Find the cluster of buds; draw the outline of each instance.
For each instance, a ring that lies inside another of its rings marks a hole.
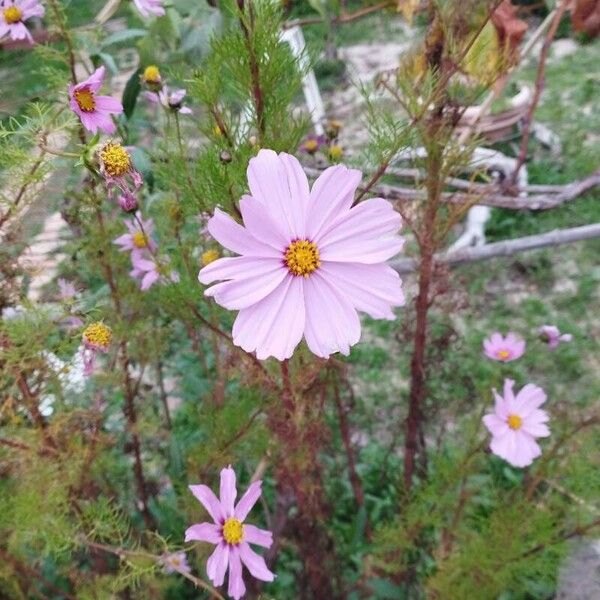
[[[343,150],[338,141],[339,134],[343,124],[337,120],[331,120],[326,124],[325,131],[323,135],[310,134],[305,137],[299,148],[302,151],[313,156],[320,152],[326,157],[329,162],[336,163],[342,159],[343,155]]]

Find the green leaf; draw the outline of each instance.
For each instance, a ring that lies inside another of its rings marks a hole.
[[[130,119],[134,111],[138,96],[141,90],[140,76],[143,69],[138,68],[130,77],[125,87],[122,98],[122,102],[126,118]]]
[[[368,580],[367,582],[369,586],[376,594],[378,598],[393,600],[401,600],[405,597],[401,588],[390,581],[378,578]]]
[[[124,30],[118,31],[108,35],[102,42],[100,47],[105,48],[110,45],[138,38],[143,37],[147,34],[147,30],[143,29],[128,29]]]

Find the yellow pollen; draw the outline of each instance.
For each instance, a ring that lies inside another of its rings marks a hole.
[[[93,92],[88,88],[84,88],[75,91],[74,94],[75,99],[80,109],[85,112],[91,112],[95,110],[96,104]]]
[[[4,18],[7,24],[14,24],[21,21],[22,17],[22,12],[17,6],[12,6],[7,8],[3,10]]]
[[[244,535],[243,527],[242,523],[238,520],[234,518],[228,518],[224,524],[222,533],[223,537],[228,544],[236,545],[240,543],[243,539]]]
[[[202,254],[201,261],[202,266],[206,266],[219,258],[219,254],[217,250],[211,249],[206,251]]]
[[[499,350],[497,353],[497,357],[502,360],[507,360],[511,355],[510,351],[506,350]]]
[[[95,346],[104,348],[108,348],[112,340],[112,330],[103,323],[99,321],[91,324],[84,330],[83,337],[87,342]]]
[[[112,177],[119,177],[125,175],[131,168],[131,159],[129,153],[119,143],[109,142],[100,150],[100,157],[106,172]]]
[[[142,231],[136,231],[132,236],[134,246],[137,248],[143,248],[147,247],[147,239],[145,235]]]
[[[315,243],[307,240],[296,240],[289,245],[285,252],[284,261],[290,272],[294,275],[307,277],[320,266],[320,257],[318,249]]]
[[[142,76],[143,81],[147,83],[160,83],[161,79],[160,71],[157,66],[153,65],[148,65],[145,69]]]
[[[306,139],[304,146],[306,151],[310,153],[315,152],[318,148],[319,145],[317,140],[311,139],[307,140]]]
[[[341,158],[343,154],[343,150],[341,146],[337,145],[332,145],[329,149],[329,155],[331,160],[336,161],[340,159]]]
[[[508,416],[507,423],[510,428],[514,430],[517,430],[521,428],[522,424],[522,419],[520,416],[512,414]]]

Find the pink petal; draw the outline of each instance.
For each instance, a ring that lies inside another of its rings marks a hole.
[[[159,275],[157,271],[152,270],[147,272],[144,276],[141,283],[140,288],[143,292],[147,290],[159,279]]]
[[[523,418],[527,417],[531,412],[543,404],[546,400],[546,395],[543,389],[536,385],[531,383],[524,386],[517,394],[515,400],[515,406],[519,413]]]
[[[228,593],[234,600],[238,600],[246,593],[246,588],[242,576],[242,566],[240,558],[239,548],[236,546],[232,546],[230,551],[229,564],[229,572]]]
[[[121,114],[123,111],[123,107],[120,101],[112,97],[108,96],[98,96],[95,98],[96,106],[98,110],[104,111],[116,114]]]
[[[362,175],[360,171],[349,169],[342,165],[336,165],[325,170],[314,183],[310,195],[306,223],[306,236],[312,240],[317,239],[322,230],[328,228],[340,215],[351,207],[357,187],[360,183]]]
[[[237,495],[236,482],[236,476],[234,471],[230,466],[221,470],[220,477],[220,503],[226,519],[232,516],[234,511],[234,503]]]
[[[489,431],[493,436],[501,436],[508,432],[509,427],[506,421],[502,420],[495,414],[488,414],[483,417],[483,421],[485,425]]]
[[[548,427],[545,423],[539,422],[524,420],[522,427],[523,431],[531,436],[536,437],[548,437],[551,433]]]
[[[223,584],[225,575],[229,561],[230,550],[228,545],[224,542],[221,542],[215,549],[207,561],[207,574],[209,578],[215,586],[219,586]]]
[[[494,388],[493,392],[495,399],[495,414],[502,420],[506,421],[509,415],[509,410],[506,402],[503,397],[499,395]]]
[[[252,508],[260,497],[262,481],[259,480],[252,483],[240,500],[235,508],[234,517],[240,521],[244,521]]]
[[[528,434],[521,431],[517,431],[509,430],[504,436],[493,437],[490,447],[492,451],[515,467],[524,467],[530,465],[536,457],[541,454],[541,450],[537,444]]]
[[[306,315],[305,338],[311,351],[318,356],[328,358],[330,354],[338,351],[345,355],[349,354],[350,347],[358,342],[361,332],[360,322],[357,313],[348,300],[341,295],[317,270],[304,280]]]
[[[275,257],[281,257],[281,251],[276,250],[253,237],[248,230],[239,224],[226,213],[216,207],[213,217],[209,221],[207,227],[211,235],[224,247],[238,254],[254,256]]]
[[[239,546],[239,554],[241,559],[253,577],[260,580],[269,582],[275,580],[275,575],[268,569],[263,557],[254,552],[247,543],[241,543]]]
[[[263,203],[251,196],[245,195],[240,199],[239,205],[245,227],[254,238],[263,242],[271,246],[282,253],[285,250],[293,238],[274,217],[272,217],[271,212]]]
[[[185,542],[193,540],[206,542],[214,544],[218,544],[222,541],[221,528],[220,526],[213,523],[205,523],[195,524],[188,528],[185,533]]]
[[[211,489],[205,485],[201,484],[199,485],[190,485],[189,488],[195,497],[200,501],[215,523],[221,524],[225,518],[225,516],[220,503]]]
[[[252,196],[266,207],[269,213],[277,222],[281,230],[290,240],[304,236],[305,208],[308,202],[309,192],[307,179],[300,164],[293,156],[284,153],[277,155],[273,150],[261,149],[257,156],[250,160],[247,172],[249,188]]]
[[[266,297],[282,283],[288,274],[287,270],[281,265],[275,264],[271,269],[259,275],[243,279],[228,281],[216,284],[204,291],[205,296],[214,297],[216,302],[227,309],[234,310],[239,310],[254,305]]]
[[[244,538],[246,542],[268,548],[272,545],[273,539],[272,532],[261,529],[253,525],[248,524],[244,524]]]
[[[271,272],[283,270],[281,259],[275,258],[265,258],[242,256],[240,257],[226,257],[218,259],[204,267],[200,272],[198,276],[199,283],[208,284],[218,280],[236,280],[255,279]]]
[[[366,313],[374,318],[391,320],[396,319],[392,307],[405,305],[404,293],[401,286],[402,282],[397,272],[387,265],[367,265],[355,263],[332,263],[328,262],[322,264],[319,270],[328,281],[346,298],[350,301],[355,309]]]
[[[240,311],[234,323],[232,334],[234,343],[248,352],[256,351],[257,356],[261,361],[273,355],[277,360],[283,360],[291,357],[295,348],[301,340],[304,329],[305,321],[304,292],[303,292],[304,278],[287,275],[282,284],[278,287],[268,296],[255,305]]]

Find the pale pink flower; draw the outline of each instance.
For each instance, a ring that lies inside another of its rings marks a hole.
[[[195,540],[215,544],[216,548],[207,561],[207,573],[214,586],[219,586],[223,584],[226,572],[229,567],[228,595],[236,600],[242,597],[246,590],[242,575],[242,562],[253,576],[262,581],[273,581],[275,576],[267,567],[263,557],[254,552],[248,544],[254,544],[268,549],[272,543],[272,532],[244,523],[248,514],[261,495],[262,480],[251,484],[238,503],[234,505],[237,494],[235,471],[230,467],[222,470],[220,476],[220,499],[205,485],[190,485],[190,490],[203,505],[215,523],[205,522],[193,525],[185,531],[185,541]]]
[[[499,332],[495,332],[487,339],[485,339],[483,343],[485,355],[491,359],[503,362],[508,362],[513,361],[519,358],[524,354],[526,342],[511,331],[504,338]]]
[[[165,573],[191,573],[191,568],[187,561],[187,557],[185,551],[177,551],[179,552],[165,553],[161,556],[161,562],[163,565]]]
[[[116,130],[116,125],[110,116],[120,114],[124,111],[120,101],[110,96],[102,96],[96,94],[102,86],[105,74],[105,67],[101,66],[86,80],[78,84],[69,86],[70,107],[79,117],[83,125],[88,131],[95,133],[99,130],[108,134],[113,134]]]
[[[151,14],[157,16],[161,16],[165,14],[165,10],[162,5],[163,5],[164,0],[134,0],[134,3],[138,10],[142,15],[142,16],[147,17]]]
[[[534,459],[541,455],[541,449],[535,440],[539,437],[549,437],[550,432],[546,423],[549,419],[549,415],[539,408],[546,400],[546,395],[543,389],[533,384],[527,384],[515,396],[513,392],[514,381],[506,379],[504,383],[504,395],[500,396],[494,388],[493,392],[495,397],[495,407],[493,413],[487,414],[483,417],[484,424],[492,435],[490,446],[492,452],[516,467],[524,467],[530,465]]]
[[[112,242],[119,247],[121,252],[132,252],[132,261],[134,255],[142,255],[146,250],[153,252],[158,248],[151,236],[154,229],[154,224],[152,219],[143,220],[141,212],[137,211],[133,220],[125,220],[124,222],[128,230],[128,232],[120,236]]]
[[[60,300],[65,301],[70,300],[74,298],[77,292],[75,285],[71,282],[68,281],[63,278],[59,278],[57,282],[59,289],[59,296]]]
[[[0,3],[0,39],[7,35],[13,40],[27,40],[33,44],[33,38],[24,23],[28,19],[32,17],[42,17],[45,13],[45,9],[38,0],[2,0]]]
[[[170,110],[184,114],[192,114],[192,111],[189,107],[183,106],[183,101],[187,93],[185,89],[170,90],[166,85],[158,92],[159,93],[147,91],[143,94],[148,100],[154,103],[159,103],[164,107]]]
[[[180,279],[179,274],[170,267],[170,262],[168,257],[158,257],[151,255],[147,257],[140,253],[134,251],[131,255],[133,268],[129,275],[134,279],[139,279],[141,283],[140,288],[144,292],[157,282],[164,284],[177,283]]]
[[[568,342],[572,341],[572,334],[566,333],[561,334],[559,328],[553,325],[545,325],[539,328],[539,332],[540,336],[547,341],[549,348],[554,349],[559,346],[560,342]]]
[[[313,354],[326,358],[337,350],[346,355],[361,336],[361,327],[357,311],[365,312],[374,318],[394,320],[393,307],[405,304],[399,275],[384,262],[402,249],[403,239],[396,234],[401,225],[401,218],[388,201],[378,198],[367,200],[353,207],[354,195],[361,179],[361,172],[339,165],[326,169],[309,190],[308,180],[297,159],[285,153],[277,154],[271,150],[262,150],[249,163],[247,174],[251,195],[242,196],[240,203],[243,227],[217,208],[207,227],[213,237],[228,249],[243,256],[220,258],[199,271],[199,281],[204,284],[225,280],[205,290],[205,294],[227,309],[240,311],[233,326],[233,339],[235,344],[263,359],[273,356],[280,360],[290,358],[303,336]]]

